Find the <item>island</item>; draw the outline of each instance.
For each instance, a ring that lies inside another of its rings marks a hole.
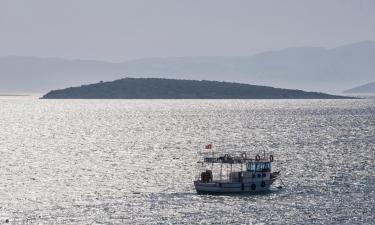
[[[194,80],[166,79],[158,78],[125,78],[109,82],[101,82],[93,84],[85,85],[78,87],[72,87],[60,90],[53,90],[43,96],[42,99],[343,99],[351,97],[332,95],[316,92],[307,92],[300,90],[283,89],[279,88],[238,83],[213,81],[201,80],[202,81]]]

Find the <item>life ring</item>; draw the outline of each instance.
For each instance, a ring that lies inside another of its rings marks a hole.
[[[252,191],[256,190],[256,185],[253,183],[251,186],[251,190],[254,190]]]
[[[243,154],[241,155],[243,159],[246,159],[247,158],[247,154],[244,152],[245,153],[241,153]]]
[[[272,155],[269,156],[270,162],[273,162],[274,160],[274,156]]]
[[[260,154],[256,155],[255,159],[256,161],[260,161],[260,155],[258,155]]]

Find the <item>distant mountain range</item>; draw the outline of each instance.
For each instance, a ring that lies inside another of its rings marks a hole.
[[[210,81],[184,80],[153,78],[127,78],[109,82],[104,82],[76,87],[72,87],[61,90],[54,90],[41,97],[45,99],[328,99],[347,98],[342,96],[337,96],[314,92],[306,92],[299,90],[293,90],[245,84],[224,82]]]
[[[90,83],[119,79],[125,77],[150,77],[199,80],[213,80],[237,82],[286,88],[337,93],[357,85],[373,81],[375,69],[375,41],[365,41],[330,49],[311,47],[288,48],[283,50],[263,53],[252,56],[226,57],[187,57],[165,58],[152,58],[135,60],[122,63],[113,63],[89,60],[69,60],[54,58],[16,57],[18,56],[0,57],[0,92],[45,92],[49,90]]]
[[[356,87],[352,88],[347,90],[343,92],[345,93],[352,94],[375,94],[375,82],[370,83],[366,84]]]

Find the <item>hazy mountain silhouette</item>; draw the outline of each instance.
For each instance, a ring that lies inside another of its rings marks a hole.
[[[362,94],[370,94],[375,93],[375,82],[371,82],[373,83],[369,83],[356,87],[355,87],[351,89],[344,91],[344,93],[350,93],[357,94],[355,93]]]
[[[186,57],[164,58],[152,58],[135,60],[122,63],[113,63],[89,60],[67,60],[55,58],[14,57],[0,57],[0,92],[40,92],[88,83],[118,79],[125,77],[151,77],[185,79],[230,81],[288,88],[338,93],[357,85],[373,81],[375,66],[375,41],[366,41],[330,49],[309,47],[293,48],[259,54],[252,56],[230,57]]]
[[[42,97],[46,99],[323,99],[346,98],[342,96],[336,96],[313,92],[306,92],[299,90],[293,90],[245,84],[224,82],[210,81],[184,80],[153,78],[126,78],[109,82],[104,82],[59,90],[51,91]]]

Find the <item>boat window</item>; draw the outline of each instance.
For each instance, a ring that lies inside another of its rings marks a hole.
[[[246,169],[247,171],[251,171],[251,163],[247,163],[246,165]]]
[[[246,164],[246,170],[249,172],[269,172],[270,170],[270,166],[271,166],[269,162],[264,163],[258,162],[250,162]]]
[[[271,163],[268,162],[264,163],[263,167],[263,171],[267,172],[270,171],[270,164]]]
[[[255,163],[255,171],[260,171],[260,163]]]
[[[269,162],[264,163],[258,162],[254,162],[256,163],[248,163],[247,166],[247,171],[252,172],[269,172],[270,170],[270,166],[271,166]]]
[[[260,163],[260,166],[259,171],[264,171],[264,163]]]
[[[250,162],[246,164],[246,168],[248,172],[254,172],[256,168],[254,167],[256,166],[255,163]]]

